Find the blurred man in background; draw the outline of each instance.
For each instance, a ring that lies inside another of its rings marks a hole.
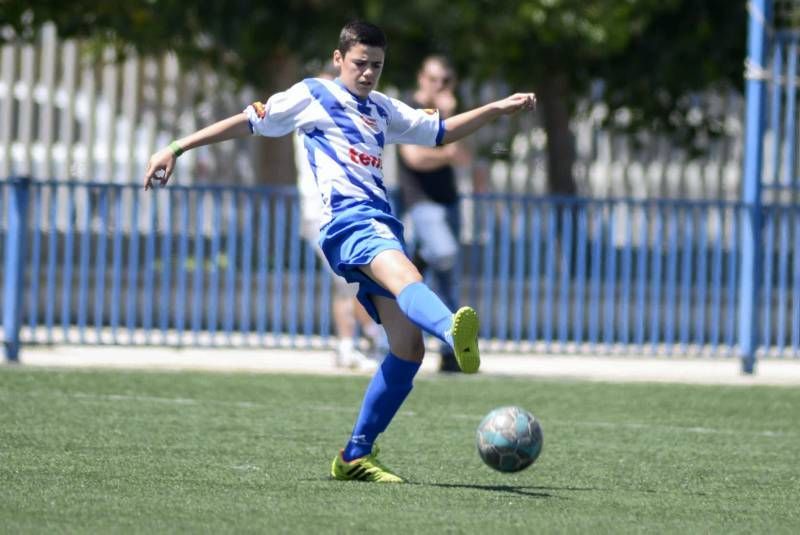
[[[428,147],[417,145],[403,145],[399,147],[398,169],[402,206],[408,217],[410,234],[408,241],[413,249],[412,257],[418,269],[433,276],[433,284],[449,308],[457,308],[457,295],[454,269],[457,261],[459,236],[458,190],[456,180],[456,167],[470,165],[471,153],[460,141],[439,147]],[[441,117],[450,117],[455,113],[457,106],[455,73],[448,59],[443,56],[431,55],[423,61],[417,77],[417,88],[408,104],[415,108],[438,109]],[[447,344],[441,344],[440,372],[460,372],[452,349]]]

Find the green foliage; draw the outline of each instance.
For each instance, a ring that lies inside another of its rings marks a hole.
[[[634,131],[646,126],[670,132],[674,138],[695,149],[701,149],[703,137],[724,135],[725,110],[705,109],[693,119],[689,112],[698,102],[698,96],[709,89],[718,91],[722,94],[731,90],[741,91],[743,83],[743,63],[745,55],[747,17],[744,2],[731,4],[728,0],[705,0],[681,3],[651,22],[643,33],[634,37],[625,49],[611,55],[594,65],[592,73],[606,82],[607,88],[604,98],[612,111],[628,106],[632,113],[628,129]]]
[[[266,66],[270,57],[296,53],[305,57],[317,52],[320,34],[308,30],[320,22],[323,7],[332,8],[333,1],[300,2],[288,0],[253,3],[243,1],[209,0],[194,2],[179,0],[143,0],[128,2],[107,2],[103,0],[79,0],[68,2],[48,0],[34,0],[26,3],[14,3],[3,17],[22,38],[30,39],[38,26],[47,21],[54,21],[61,36],[87,38],[101,44],[115,46],[123,56],[130,47],[142,54],[157,54],[167,50],[174,50],[182,60],[189,64],[205,63],[218,70],[224,71],[240,82],[268,86],[272,76]],[[335,32],[325,36],[329,43],[335,43]],[[317,9],[307,9],[312,3]]]
[[[18,34],[29,39],[42,21],[55,20],[61,35],[86,37],[116,45],[122,53],[131,45],[144,54],[174,49],[185,63],[205,62],[241,81],[269,88],[274,80],[273,65],[290,56],[306,61],[331,56],[342,23],[358,15],[382,25],[389,37],[388,66],[383,81],[402,87],[412,86],[420,58],[431,52],[449,53],[462,76],[478,80],[493,78],[506,80],[515,89],[537,88],[547,76],[564,75],[570,90],[570,103],[585,95],[591,80],[604,79],[606,87],[603,97],[612,110],[627,106],[634,112],[630,128],[652,125],[677,131],[690,141],[699,129],[719,133],[719,123],[712,119],[690,126],[685,119],[690,95],[708,88],[740,85],[746,21],[744,4],[720,0],[506,0],[500,4],[489,0],[407,0],[399,3],[380,0],[277,0],[255,3],[243,0],[143,0],[124,2],[97,0],[36,0],[24,1],[4,2],[2,20],[16,29]]]

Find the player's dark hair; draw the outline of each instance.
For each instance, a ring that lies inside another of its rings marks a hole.
[[[359,20],[355,20],[347,23],[342,29],[339,36],[338,49],[343,56],[349,49],[357,44],[378,47],[384,50],[388,47],[384,32],[377,26],[368,22]]]

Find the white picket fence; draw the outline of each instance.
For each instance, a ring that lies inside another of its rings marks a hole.
[[[234,92],[231,85],[211,71],[182,72],[174,55],[166,52],[161,58],[141,58],[132,53],[120,63],[108,49],[101,61],[91,62],[83,44],[74,40],[59,40],[54,25],[44,25],[36,44],[3,46],[0,52],[0,176],[23,175],[45,178],[127,183],[140,181],[148,156],[180,133],[186,133],[214,119],[235,113],[255,98],[250,90]],[[213,146],[188,153],[176,171],[176,178],[187,184],[211,176],[239,183],[253,183],[255,174],[248,153],[248,141]]]
[[[141,58],[132,53],[120,63],[109,50],[100,61],[92,61],[80,41],[59,39],[55,26],[45,24],[35,44],[6,44],[0,51],[0,177],[23,175],[45,178],[127,183],[140,181],[148,156],[173,138],[241,110],[244,105],[260,97],[251,89],[235,90],[233,84],[209,70],[182,71],[176,57],[168,52],[159,58]],[[583,106],[572,124],[578,146],[575,173],[581,195],[606,196],[735,199],[739,194],[741,169],[743,100],[735,95],[707,99],[704,105],[721,106],[727,111],[726,138],[711,143],[708,155],[691,161],[684,151],[662,136],[648,136],[638,146],[627,136],[612,134],[600,126],[605,111],[601,105]],[[478,143],[491,143],[508,138],[507,157],[489,163],[493,191],[536,194],[546,193],[546,135],[535,114],[514,124],[501,121],[478,135]],[[243,184],[256,183],[253,140],[240,140],[188,152],[176,170],[176,179],[185,184],[212,180]],[[391,154],[387,161],[387,182],[393,184]],[[492,98],[490,86],[480,98]],[[511,126],[520,133],[508,134]]]

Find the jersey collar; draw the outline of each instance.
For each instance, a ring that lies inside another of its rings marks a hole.
[[[334,79],[334,82],[346,91],[352,96],[360,103],[365,103],[369,101],[369,97],[362,97],[358,95],[353,92],[343,83],[339,77]]]

